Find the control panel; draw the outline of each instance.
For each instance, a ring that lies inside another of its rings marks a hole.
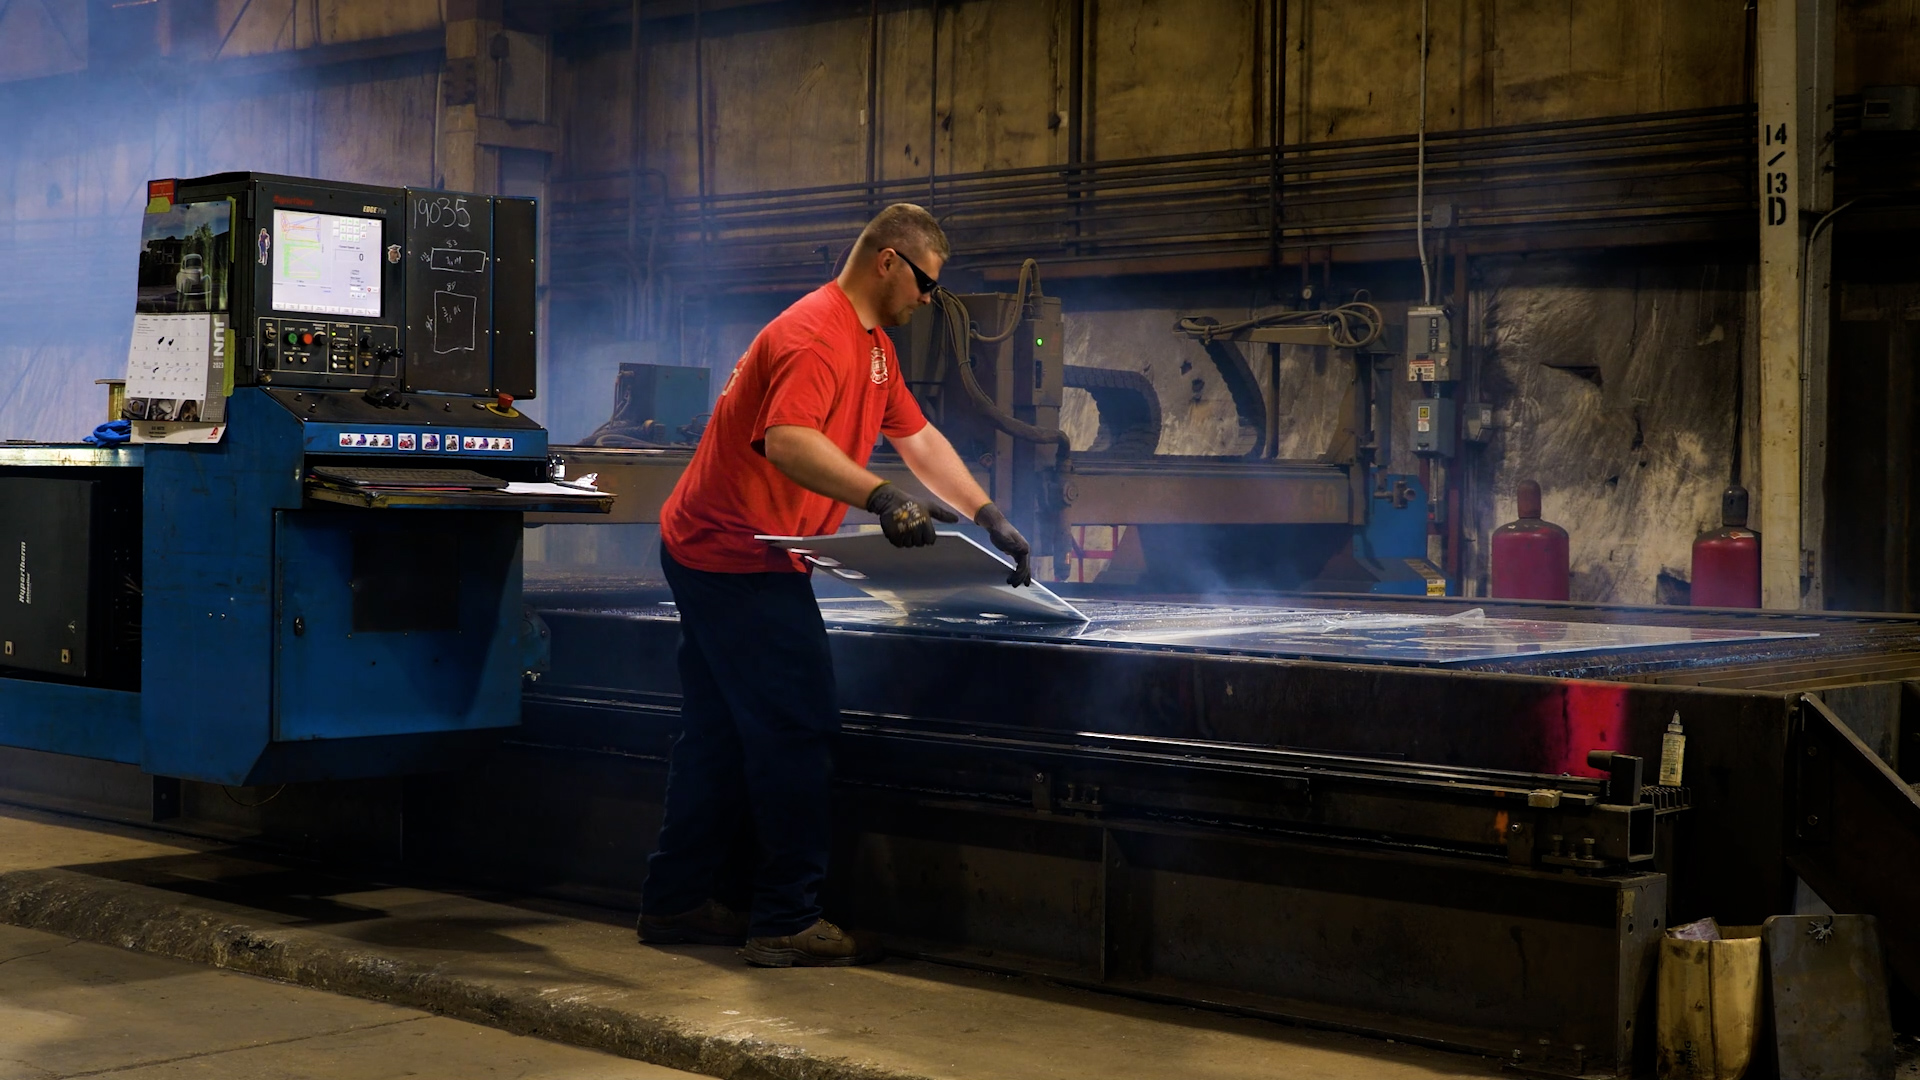
[[[165,210],[143,233],[139,310],[156,314],[204,311],[227,315],[234,339],[232,385],[402,393],[418,391],[492,400],[501,394],[530,400],[537,390],[538,205],[531,199],[353,184],[237,171],[186,180],[153,181],[148,204]]]
[[[257,344],[262,372],[274,371],[371,377],[391,377],[397,375],[397,361],[400,355],[398,327],[373,323],[323,321],[295,318],[263,318],[258,320]]]
[[[1417,306],[1409,309],[1407,317],[1407,382],[1446,382],[1456,380],[1459,376],[1455,369],[1452,324],[1449,310],[1436,306]]]

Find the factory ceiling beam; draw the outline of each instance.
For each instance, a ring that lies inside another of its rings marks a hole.
[[[507,24],[516,28],[543,33],[552,33],[632,24],[636,11],[640,22],[692,17],[697,7],[704,15],[744,8],[793,5],[791,0],[642,0],[637,5],[630,0],[505,0],[503,15]],[[834,17],[834,9],[828,5],[815,5],[821,17]],[[802,8],[802,14],[812,16],[814,12]]]
[[[1221,264],[1256,267],[1276,260],[1269,194],[1276,166],[1286,187],[1287,217],[1277,243],[1280,264],[1296,264],[1306,248],[1339,261],[1411,258],[1414,139],[1397,136],[1320,144],[1101,161],[940,175],[936,180],[947,227],[974,269],[989,271],[1036,256],[1063,273],[1147,273]],[[1747,238],[1753,237],[1755,138],[1752,106],[1429,133],[1427,191],[1451,199],[1457,214],[1453,243],[1473,253]],[[772,191],[749,191],[651,201],[639,209],[657,268],[730,291],[796,288],[818,275],[819,247],[836,243],[866,219],[875,198],[925,198],[923,175]],[[574,252],[556,287],[623,270],[631,255],[632,177],[611,171],[570,176],[557,184],[551,217],[556,244]]]

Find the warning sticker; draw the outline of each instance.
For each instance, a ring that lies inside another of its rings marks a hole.
[[[509,437],[465,436],[459,438],[459,448],[471,451],[496,452],[510,452],[513,448],[513,439]],[[454,436],[448,436],[449,449],[453,449]]]

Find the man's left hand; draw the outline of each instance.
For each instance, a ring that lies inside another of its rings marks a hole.
[[[1031,584],[1032,578],[1030,566],[1030,545],[999,508],[989,501],[981,507],[974,517],[974,523],[987,530],[994,546],[1002,552],[1013,557],[1016,563],[1008,578],[1008,584],[1016,587]]]

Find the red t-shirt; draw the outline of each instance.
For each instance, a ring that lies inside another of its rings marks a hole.
[[[914,435],[928,423],[903,379],[891,340],[884,331],[864,329],[849,298],[831,281],[796,302],[762,330],[735,367],[689,465],[661,510],[662,541],[674,561],[691,568],[722,574],[803,570],[798,558],[754,538],[756,534],[809,536],[833,533],[842,523],[848,505],[805,489],[776,469],[764,456],[765,433],[773,425],[799,425],[819,430],[863,468],[881,431],[892,439]]]

